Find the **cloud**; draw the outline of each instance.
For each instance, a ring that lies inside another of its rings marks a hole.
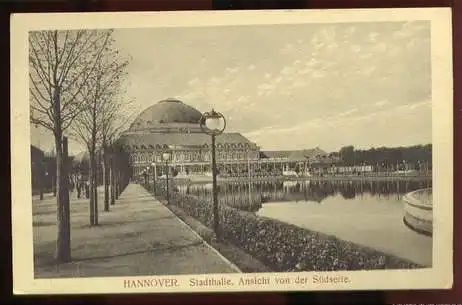
[[[387,102],[389,101],[383,100],[376,102],[373,104],[377,107],[381,107],[389,103]]]
[[[374,43],[377,42],[377,38],[379,34],[375,32],[370,32],[368,36],[369,40],[370,41]]]
[[[423,102],[411,103],[402,105],[398,107],[397,106],[398,111],[404,112],[411,111],[412,111],[418,108],[427,106],[427,107],[432,105],[431,101],[421,101]]]
[[[419,108],[426,106],[431,106],[431,101],[424,100],[419,102],[402,105],[391,108],[384,109],[373,112],[367,111],[361,111],[357,108],[353,108],[336,114],[321,117],[295,124],[291,121],[291,126],[284,126],[279,124],[279,129],[275,126],[267,127],[247,133],[251,136],[266,134],[281,134],[288,133],[316,128],[334,127],[338,127],[370,121],[377,117],[385,117],[394,116],[398,114],[403,115]],[[384,100],[373,104],[381,107],[387,104]]]
[[[429,30],[430,22],[428,21],[410,21],[403,23],[402,27],[397,31],[393,33],[393,37],[397,39],[402,40],[412,37],[416,37],[415,36],[423,31],[425,31]]]
[[[431,97],[429,29],[425,22],[417,23],[392,22],[388,23],[366,23],[346,25],[316,24],[297,26],[295,31],[276,26],[255,28],[246,28],[246,35],[242,35],[242,28],[223,28],[227,34],[210,37],[203,33],[220,33],[221,29],[197,29],[196,37],[193,30],[170,29],[170,34],[183,31],[181,48],[177,47],[178,39],[160,39],[164,43],[154,50],[145,51],[142,44],[131,43],[128,47],[143,55],[137,63],[132,78],[131,94],[147,105],[158,97],[176,96],[200,110],[214,107],[227,114],[229,128],[251,133],[269,144],[271,135],[282,135],[286,137],[296,130],[307,137],[312,137],[306,130],[319,132],[325,128],[338,129],[348,126],[348,130],[384,117],[390,118],[388,113],[398,114],[396,107],[401,106],[400,115],[409,115],[415,111],[422,111],[426,108],[413,104]],[[153,62],[153,56],[164,59],[158,63]],[[286,126],[273,127],[287,121]],[[173,49],[182,51],[170,55]],[[371,124],[370,129],[376,128]]]
[[[431,112],[427,111],[416,111],[424,107],[432,104],[428,101],[422,101],[389,109],[385,109],[374,112],[361,112],[359,109],[355,108],[336,114],[330,116],[322,117],[289,126],[277,125],[256,130],[244,134],[248,137],[266,147],[271,147],[273,143],[284,143],[284,145],[295,145],[290,142],[299,143],[298,148],[302,148],[313,147],[314,143],[310,144],[311,139],[316,139],[324,143],[320,146],[330,149],[338,150],[340,146],[333,148],[332,143],[324,142],[324,139],[332,137],[327,134],[333,135],[338,134],[336,136],[350,134],[350,138],[344,139],[347,144],[355,143],[352,141],[358,141],[362,142],[367,139],[372,140],[364,135],[374,130],[378,134],[387,134],[387,140],[393,139],[394,135],[400,134],[407,141],[414,136],[418,138],[424,138],[431,139],[431,134],[428,129],[428,115],[431,119]],[[409,119],[413,123],[412,117],[422,118],[416,124],[409,124]],[[374,138],[374,142],[378,140],[375,145],[387,145],[388,142],[384,142],[380,143],[380,139]],[[336,133],[326,133],[326,131],[336,129]],[[407,128],[405,134],[401,133],[405,125]],[[306,139],[305,145],[301,145],[301,139]],[[352,134],[357,134],[359,138],[354,138]],[[401,141],[396,141],[394,145],[399,145]],[[370,128],[365,128],[365,124],[370,125]],[[382,127],[379,129],[374,129],[378,125]],[[390,132],[392,136],[388,135]]]

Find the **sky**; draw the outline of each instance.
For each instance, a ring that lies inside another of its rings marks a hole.
[[[342,146],[353,145],[357,148],[388,146],[404,146],[431,143],[431,86],[430,23],[426,21],[408,22],[381,22],[234,26],[177,28],[115,29],[115,45],[123,55],[128,55],[132,58],[128,68],[127,99],[133,101],[133,112],[139,112],[165,98],[177,98],[203,112],[212,108],[223,113],[227,120],[227,132],[240,132],[265,150],[322,148],[327,151],[338,151]],[[47,140],[33,132],[33,145],[38,139],[45,144]],[[71,142],[70,151],[83,150],[77,145]]]

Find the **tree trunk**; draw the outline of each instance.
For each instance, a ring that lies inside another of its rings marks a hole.
[[[39,166],[39,177],[38,181],[39,187],[39,192],[40,200],[43,200],[44,196],[44,179],[45,181],[44,168],[43,163],[44,162],[40,161]]]
[[[115,169],[115,174],[114,172],[115,178],[115,182],[114,180],[115,188],[115,199],[118,200],[119,196],[119,178],[118,169]]]
[[[94,225],[98,225],[98,199],[97,201],[98,194],[97,190],[98,180],[98,175],[96,158],[96,154],[94,152],[93,155],[92,161],[93,165],[93,174],[91,183],[92,189],[93,202],[94,214]]]
[[[105,145],[103,147],[103,171],[104,191],[104,211],[109,211],[109,184],[110,176],[109,178],[110,170],[110,169],[108,165],[109,161],[108,158],[107,149]]]
[[[124,183],[123,176],[121,172],[119,172],[120,177],[119,180],[119,196],[120,196],[124,188]]]
[[[56,260],[60,263],[68,262],[71,260],[70,249],[70,231],[69,198],[67,179],[67,173],[65,164],[67,163],[67,138],[62,139],[59,131],[55,137],[56,151],[56,169],[57,211],[57,217],[58,231],[56,253]],[[63,143],[64,145],[64,152],[63,149]]]
[[[56,167],[55,170],[55,174],[54,172],[51,176],[52,182],[52,188],[53,196],[55,196],[56,198],[57,190],[57,182],[58,184],[57,173],[58,169]],[[58,165],[58,160],[57,162],[58,157],[56,155],[55,159],[56,157],[55,163],[56,161],[56,165]]]
[[[113,155],[111,155],[110,160],[110,167],[109,165],[110,173],[110,186],[111,205],[114,205],[115,203],[115,193],[114,186],[115,188],[114,164],[114,159]]]
[[[93,153],[90,148],[89,153],[89,173],[88,177],[89,189],[89,194],[90,200],[89,204],[90,218],[90,225],[93,226],[96,224],[95,221],[95,212],[94,203],[93,186],[92,179],[93,181],[94,171],[94,165],[93,158],[94,153]]]

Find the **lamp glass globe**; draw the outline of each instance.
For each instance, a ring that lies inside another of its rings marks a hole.
[[[170,159],[170,153],[166,152],[162,154],[163,160],[167,161],[168,160]]]
[[[224,122],[222,118],[220,117],[209,117],[208,119],[207,117],[205,124],[208,129],[213,130],[222,130],[224,125]]]

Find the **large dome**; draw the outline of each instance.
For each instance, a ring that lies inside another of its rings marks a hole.
[[[190,124],[198,124],[202,115],[197,109],[185,104],[180,100],[168,98],[170,99],[163,100],[149,107],[139,114],[132,124],[129,130],[147,129],[158,126],[161,124],[175,124],[179,123]]]

